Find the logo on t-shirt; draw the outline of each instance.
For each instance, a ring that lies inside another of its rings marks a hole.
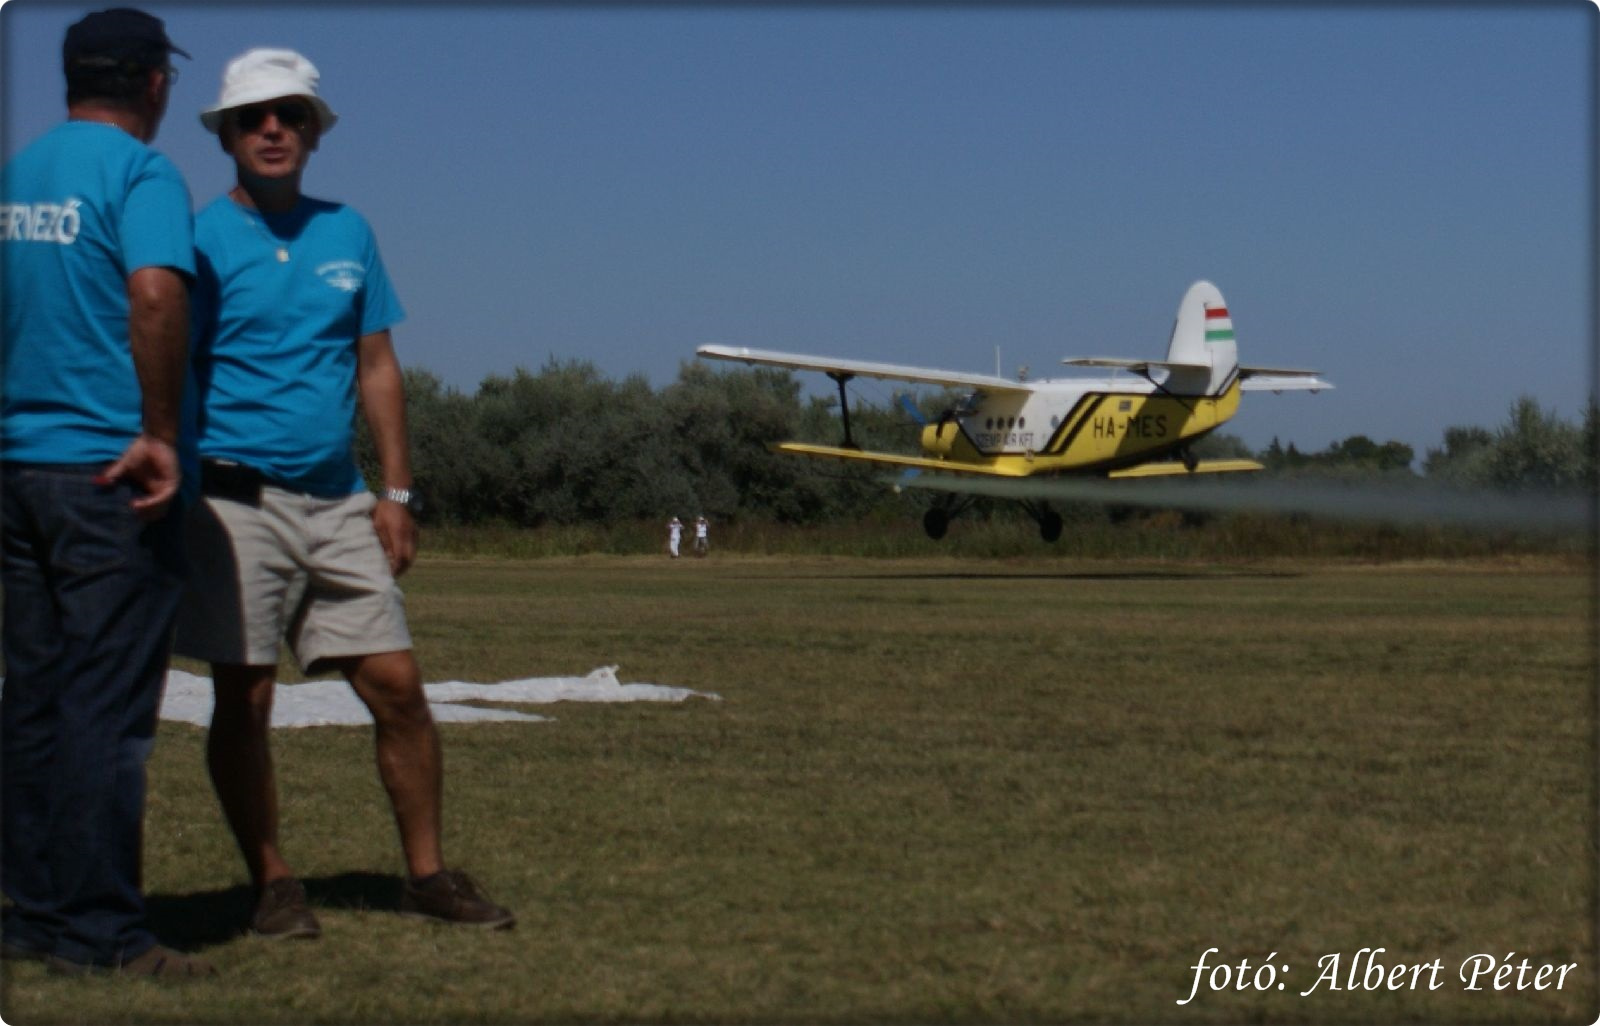
[[[347,292],[355,292],[361,289],[364,282],[365,271],[364,266],[354,261],[343,260],[326,263],[316,268],[316,272],[323,281],[331,287]]]
[[[7,241],[38,241],[69,245],[74,243],[81,229],[81,217],[79,210],[83,201],[73,196],[63,204],[45,203],[26,204],[14,203],[0,204],[0,239]]]

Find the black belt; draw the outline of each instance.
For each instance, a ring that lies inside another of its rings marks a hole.
[[[297,494],[311,494],[304,490],[271,477],[249,465],[230,460],[205,458],[201,460],[201,491],[207,497],[224,499],[259,507],[262,487],[268,485]]]

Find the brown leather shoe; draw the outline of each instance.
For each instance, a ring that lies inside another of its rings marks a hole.
[[[516,925],[513,912],[489,900],[465,872],[454,870],[443,870],[431,876],[418,880],[408,880],[402,894],[400,911],[403,915],[486,929],[506,929]]]
[[[314,939],[320,936],[320,925],[308,905],[306,893],[301,883],[292,876],[270,881],[263,889],[251,923],[253,933],[269,939]]]

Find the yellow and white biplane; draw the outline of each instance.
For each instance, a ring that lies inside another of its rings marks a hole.
[[[826,373],[839,387],[844,437],[838,446],[782,441],[774,450],[807,457],[863,462],[911,472],[1012,479],[1052,475],[1075,475],[1117,479],[1247,472],[1263,468],[1249,459],[1197,459],[1191,445],[1237,413],[1242,391],[1320,390],[1334,387],[1313,371],[1239,366],[1232,318],[1219,290],[1207,281],[1193,283],[1181,300],[1165,359],[1068,358],[1067,366],[1114,369],[1112,376],[1030,381],[978,374],[716,345],[699,347],[700,357]],[[846,384],[857,376],[972,390],[960,402],[921,430],[921,456],[861,450],[851,436]],[[1024,501],[1046,541],[1059,539],[1063,521],[1045,502]],[[928,509],[923,524],[931,538],[942,538],[958,508],[947,503]]]

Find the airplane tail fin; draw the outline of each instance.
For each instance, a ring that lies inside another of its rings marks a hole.
[[[1216,396],[1231,383],[1238,368],[1238,356],[1232,320],[1221,292],[1210,282],[1200,281],[1192,284],[1181,301],[1172,333],[1166,363],[1174,369],[1168,385],[1176,390]]]

